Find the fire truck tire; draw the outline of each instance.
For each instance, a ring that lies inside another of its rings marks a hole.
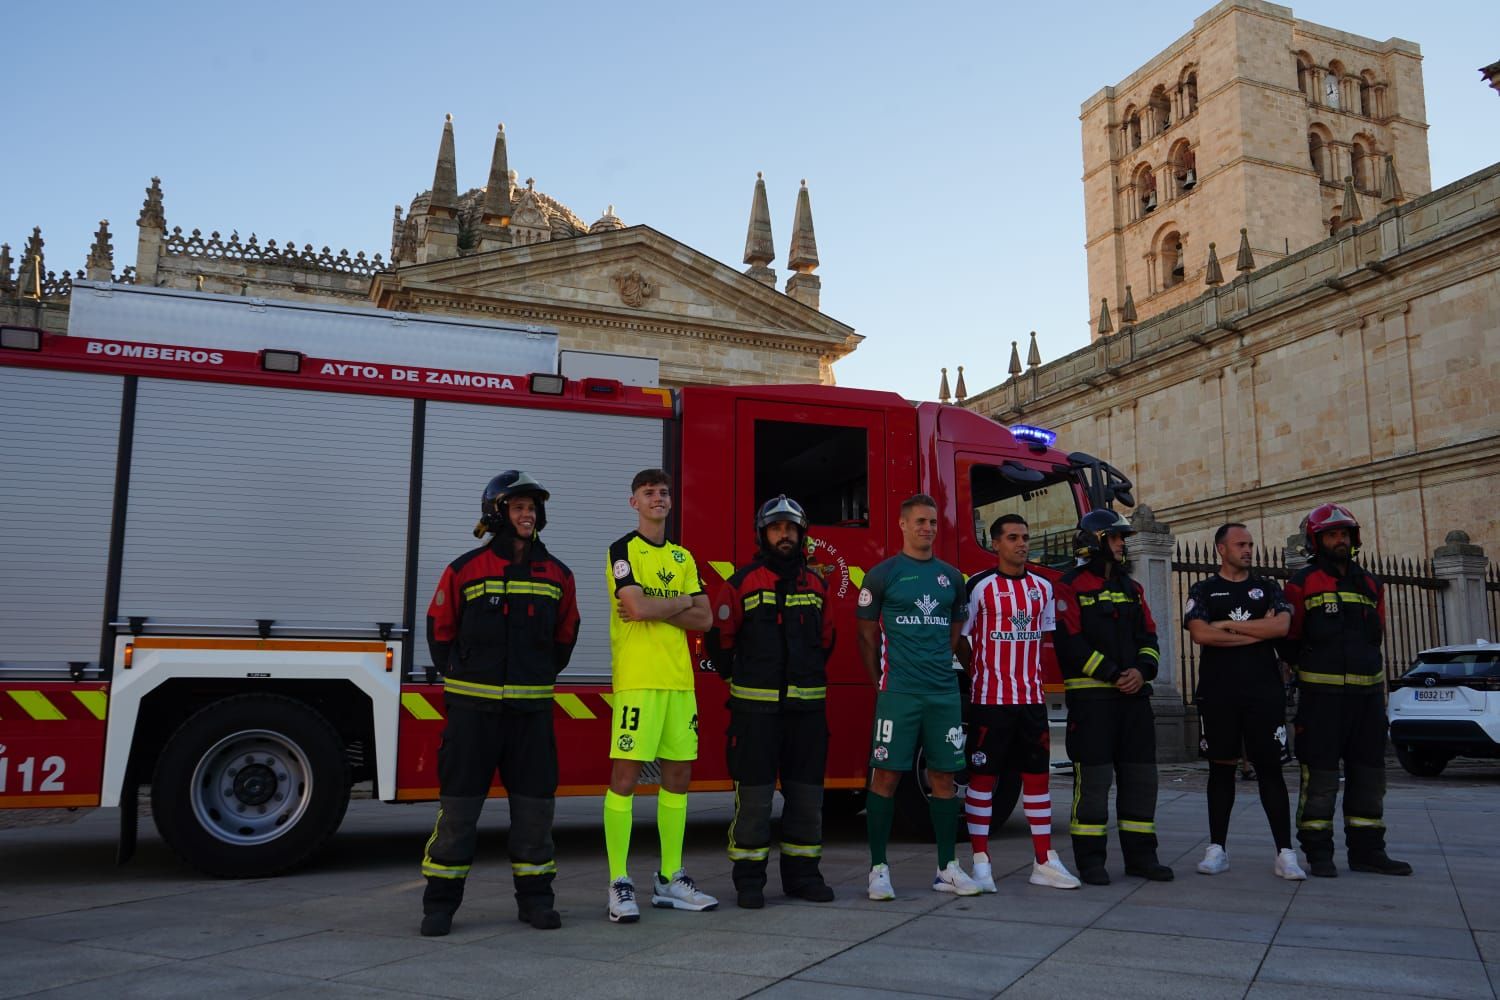
[[[903,835],[919,839],[932,839],[933,833],[928,805],[930,785],[927,777],[924,752],[919,745],[911,768],[903,777],[896,794],[896,827]],[[992,800],[991,832],[994,836],[1011,816],[1019,799],[1021,788],[1021,777],[1019,771],[1009,770],[999,776]],[[968,776],[965,770],[955,775],[959,797],[963,795],[967,785]],[[961,816],[956,839],[961,842],[967,838],[967,825]]]
[[[350,776],[340,735],[324,717],[303,702],[276,695],[241,695],[213,703],[186,719],[169,739],[156,763],[151,790],[152,813],[161,836],[186,863],[207,873],[228,878],[266,877],[294,867],[308,860],[336,831],[349,804]]]

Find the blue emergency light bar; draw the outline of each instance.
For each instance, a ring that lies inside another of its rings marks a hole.
[[[1055,442],[1057,437],[1056,432],[1045,428],[1024,424],[1010,425],[1009,430],[1015,439],[1026,443],[1040,445],[1049,449]]]

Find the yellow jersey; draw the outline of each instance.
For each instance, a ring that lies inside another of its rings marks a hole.
[[[685,630],[664,621],[624,622],[619,617],[618,591],[625,586],[639,586],[648,597],[662,598],[705,593],[694,558],[685,548],[669,541],[656,545],[634,530],[610,545],[606,566],[611,598],[610,630],[613,687],[615,691],[643,689],[674,690],[695,690],[693,667]]]

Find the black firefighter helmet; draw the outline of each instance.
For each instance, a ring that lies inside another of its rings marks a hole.
[[[533,498],[536,506],[535,532],[540,533],[546,526],[545,502],[550,498],[550,493],[536,480],[527,473],[517,470],[507,470],[492,478],[484,489],[481,502],[481,519],[474,529],[474,537],[481,537],[489,531],[499,535],[510,529],[506,507],[510,498],[518,496],[529,496]]]
[[[1135,530],[1123,516],[1111,509],[1098,509],[1085,514],[1080,521],[1075,538],[1075,556],[1087,561],[1098,557],[1113,558],[1106,539],[1110,534],[1125,537],[1134,534]]]
[[[804,510],[798,502],[789,498],[784,493],[764,502],[757,513],[755,521],[756,539],[762,549],[769,549],[766,539],[766,528],[775,522],[785,521],[796,525],[799,530],[799,549],[806,540],[808,521]]]

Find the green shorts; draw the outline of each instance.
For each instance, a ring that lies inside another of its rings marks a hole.
[[[610,758],[649,762],[659,759],[674,761],[692,761],[696,759],[698,748],[698,718],[695,692],[690,690],[636,689],[615,693],[613,697],[613,717]]]
[[[957,772],[965,767],[964,750],[965,738],[959,694],[956,689],[952,692],[919,694],[885,691],[878,693],[870,765],[876,769],[905,770],[912,765],[918,744],[924,748],[927,768],[937,772]]]

